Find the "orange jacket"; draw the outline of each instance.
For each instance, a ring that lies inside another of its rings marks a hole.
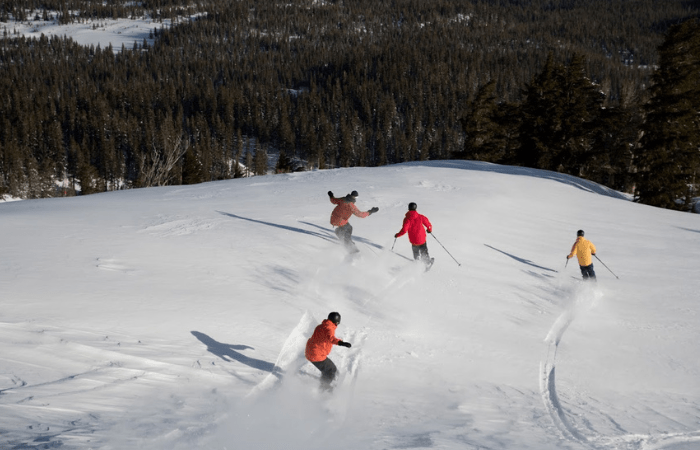
[[[312,362],[318,362],[326,359],[332,348],[332,346],[340,342],[340,339],[336,338],[334,334],[337,327],[333,322],[326,318],[321,324],[316,327],[312,336],[308,340],[306,345],[305,354],[306,358]]]
[[[580,266],[588,266],[592,264],[592,260],[591,255],[595,255],[596,249],[592,242],[589,241],[580,235],[572,247],[571,252],[567,257],[567,259],[571,258],[576,254]]]
[[[362,212],[356,207],[352,201],[348,200],[344,197],[339,198],[331,197],[330,198],[331,203],[337,205],[332,212],[330,222],[334,226],[340,227],[348,223],[348,220],[351,216],[353,214],[361,218],[365,218],[369,216],[369,212]]]
[[[425,226],[429,232],[432,232],[432,225],[426,217],[413,210],[406,213],[401,231],[394,236],[398,238],[408,232],[409,240],[412,245],[423,245],[426,241],[426,233],[423,227]]]

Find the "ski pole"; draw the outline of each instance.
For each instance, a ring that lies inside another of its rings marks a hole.
[[[602,265],[609,271],[618,279],[620,278],[612,272],[613,271],[609,269],[605,263],[603,263],[594,253],[593,257],[594,255]]]
[[[395,237],[394,243],[392,245],[391,250],[393,253],[394,246],[396,242],[397,238]]]
[[[568,265],[569,258],[567,258],[565,266],[565,270]]]
[[[442,247],[452,258],[458,265],[458,266],[462,266],[461,265],[450,253],[440,242],[435,236],[433,233],[428,233],[431,234]]]

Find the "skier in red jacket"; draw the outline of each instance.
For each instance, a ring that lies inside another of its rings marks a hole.
[[[328,357],[333,345],[337,345],[350,348],[351,344],[343,341],[335,337],[335,331],[341,320],[341,315],[337,312],[331,312],[327,318],[321,324],[316,327],[312,336],[308,339],[305,350],[305,356],[311,363],[321,371],[321,385],[322,389],[327,390],[331,389],[330,385],[337,373],[337,369],[334,363]]]
[[[343,246],[350,254],[360,252],[352,240],[352,227],[349,223],[349,219],[353,214],[361,218],[365,218],[379,210],[375,206],[368,211],[362,212],[355,206],[356,197],[359,195],[356,190],[344,197],[338,198],[334,197],[332,191],[328,191],[328,193],[331,203],[337,205],[332,212],[330,222],[333,226],[337,227],[335,233]]]
[[[394,238],[399,238],[407,232],[411,243],[414,257],[415,260],[420,260],[425,263],[427,268],[431,266],[435,258],[430,258],[427,247],[426,236],[426,228],[428,233],[432,233],[432,226],[428,218],[422,215],[417,212],[417,203],[411,202],[408,206],[408,212],[406,213],[401,231],[396,234]]]

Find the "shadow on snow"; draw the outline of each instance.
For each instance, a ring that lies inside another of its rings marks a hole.
[[[34,439],[33,442],[37,443],[36,445],[32,444],[25,443],[19,444],[9,448],[9,450],[18,450],[41,449],[52,449],[64,447],[62,441],[55,440],[57,441],[52,440],[60,435],[53,435],[51,436],[44,436]]]
[[[262,371],[271,372],[275,372],[275,365],[269,362],[253,358],[246,356],[239,352],[245,350],[254,348],[246,345],[235,345],[218,342],[207,335],[196,331],[190,333],[207,346],[208,351],[225,361],[236,361]]]
[[[339,241],[335,238],[335,234],[332,229],[320,226],[312,223],[300,221],[302,223],[319,229],[323,231],[323,233],[316,232],[294,227],[272,223],[240,216],[230,213],[219,211],[215,211],[220,214],[230,217],[278,228],[298,233],[310,235],[316,237],[339,244]],[[353,236],[353,240],[382,250],[384,247],[373,242],[365,238]]]
[[[322,239],[330,241],[336,241],[330,237],[332,230],[328,230],[324,228],[316,226],[327,232],[324,234],[313,231],[310,231],[299,228],[267,222],[259,220],[244,217],[240,216],[230,213],[219,211],[215,211],[222,215],[230,217],[237,219],[244,220],[256,223],[278,228],[298,233],[305,234],[321,238]]]
[[[528,260],[515,256],[493,247],[487,244],[484,244],[485,246],[503,254],[519,262],[539,269],[548,271],[558,273],[556,270],[540,266],[537,265]]]

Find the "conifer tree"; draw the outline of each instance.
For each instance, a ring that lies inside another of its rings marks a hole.
[[[267,175],[267,152],[265,148],[259,142],[255,149],[254,156],[254,171],[255,175]]]
[[[521,123],[519,133],[519,144],[513,164],[536,168],[551,168],[552,153],[557,133],[560,129],[562,111],[560,102],[562,95],[557,78],[559,71],[554,61],[553,55],[550,53],[542,70],[525,89],[525,99],[520,108]]]
[[[285,151],[281,150],[278,157],[278,160],[275,167],[275,173],[287,173],[291,172],[293,168],[291,159],[287,156]]]
[[[475,98],[472,102],[466,115],[462,120],[462,124],[465,135],[463,149],[455,157],[484,161],[495,162],[501,160],[504,144],[499,133],[500,125],[497,121],[498,107],[495,94],[496,80],[491,80],[480,88]]]
[[[574,54],[568,65],[554,64],[551,54],[543,70],[527,88],[525,101],[521,106],[520,146],[518,150],[516,163],[531,167],[568,173],[578,176],[585,176],[585,170],[595,158],[592,152],[593,138],[601,114],[604,97],[587,77],[584,71],[584,59],[579,55]]]
[[[645,105],[646,119],[642,127],[643,134],[636,160],[638,171],[637,201],[650,205],[673,209],[689,209],[694,186],[700,173],[700,20],[692,19],[670,28],[666,38],[659,50],[660,57],[659,66],[653,76],[650,101]]]
[[[597,156],[593,145],[594,133],[602,124],[599,119],[605,97],[586,75],[585,68],[585,60],[580,54],[574,54],[564,71],[561,90],[564,96],[562,108],[561,152],[555,160],[556,169],[577,176],[585,176],[589,166],[596,161]]]
[[[186,185],[193,184],[197,184],[202,182],[206,179],[202,165],[194,151],[193,147],[189,147],[184,154],[182,168],[182,184]]]
[[[253,167],[253,163],[254,159],[253,154],[250,150],[250,146],[248,139],[245,140],[247,140],[245,162],[246,160],[245,167],[246,165],[245,175],[249,177],[250,176],[254,175]]]

